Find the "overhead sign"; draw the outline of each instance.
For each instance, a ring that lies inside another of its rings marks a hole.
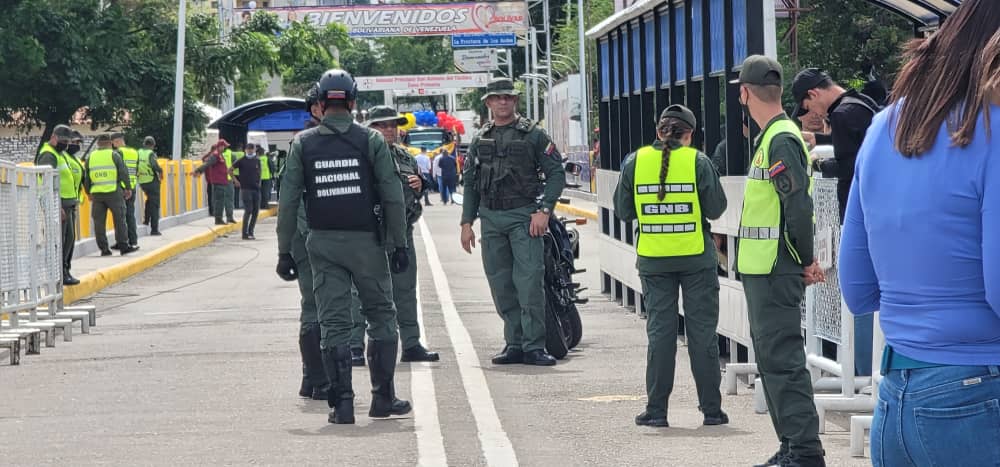
[[[322,28],[331,23],[344,24],[349,35],[355,37],[400,36],[430,36],[439,35],[525,32],[527,28],[527,2],[485,2],[386,4],[327,7],[279,7],[258,9],[277,14],[282,25],[302,20]],[[254,10],[248,8],[237,9],[237,23],[248,20]]]
[[[418,75],[408,75],[361,77],[356,78],[357,85],[359,91],[397,90],[416,89],[454,89],[476,87],[485,87],[490,79],[490,75],[486,73],[465,73],[460,74]]]
[[[494,34],[474,34],[452,35],[452,48],[498,47],[515,47],[517,44],[517,38],[515,33],[496,33]]]
[[[459,71],[467,73],[474,72],[488,72],[497,69],[497,56],[496,49],[459,49],[453,51],[454,55],[454,62],[456,67]]]

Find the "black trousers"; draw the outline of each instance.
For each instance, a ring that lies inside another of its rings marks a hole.
[[[243,236],[253,236],[256,222],[259,215],[261,194],[259,189],[241,189],[241,197],[244,207],[242,232]]]

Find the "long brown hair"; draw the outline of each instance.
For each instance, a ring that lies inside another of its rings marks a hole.
[[[964,147],[972,142],[980,113],[985,116],[987,136],[989,129],[990,83],[996,86],[1000,72],[1000,0],[966,0],[944,24],[941,29],[929,38],[911,41],[903,52],[906,61],[893,88],[892,103],[899,103],[895,145],[897,150],[907,157],[919,156],[933,148],[941,123],[946,121],[953,145]]]
[[[665,181],[667,177],[669,168],[670,156],[672,150],[677,149],[683,146],[681,139],[684,135],[694,130],[686,123],[679,119],[670,117],[661,119],[657,127],[657,132],[666,136],[661,155],[661,168],[659,176],[659,186],[657,198],[661,202],[665,196]]]

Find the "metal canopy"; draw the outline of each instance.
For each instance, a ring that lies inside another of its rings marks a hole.
[[[905,17],[920,26],[938,26],[944,18],[952,14],[961,2],[960,0],[868,0],[872,3],[895,12]]]
[[[213,129],[218,129],[222,126],[240,126],[247,127],[255,121],[272,114],[293,110],[303,110],[306,102],[301,98],[278,97],[273,98],[267,98],[244,104],[231,110],[209,124],[208,128]]]
[[[954,12],[961,3],[961,0],[868,0],[869,2],[892,11],[905,17],[917,25],[934,27],[939,26],[942,20]],[[658,0],[637,0],[633,4],[609,17],[586,32],[586,36],[590,39],[596,39],[610,32],[616,27],[642,15],[662,5],[671,3],[670,1]]]

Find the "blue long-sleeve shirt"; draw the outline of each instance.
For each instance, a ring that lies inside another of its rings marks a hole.
[[[840,248],[839,277],[846,304],[855,315],[880,311],[880,322],[888,342],[899,354],[925,362],[954,365],[1000,365],[1000,106],[991,107],[991,138],[981,116],[972,143],[963,149],[953,145],[945,124],[939,130],[932,150],[916,158],[905,158],[894,148],[895,106],[876,116],[859,152],[853,183],[850,192]]]

